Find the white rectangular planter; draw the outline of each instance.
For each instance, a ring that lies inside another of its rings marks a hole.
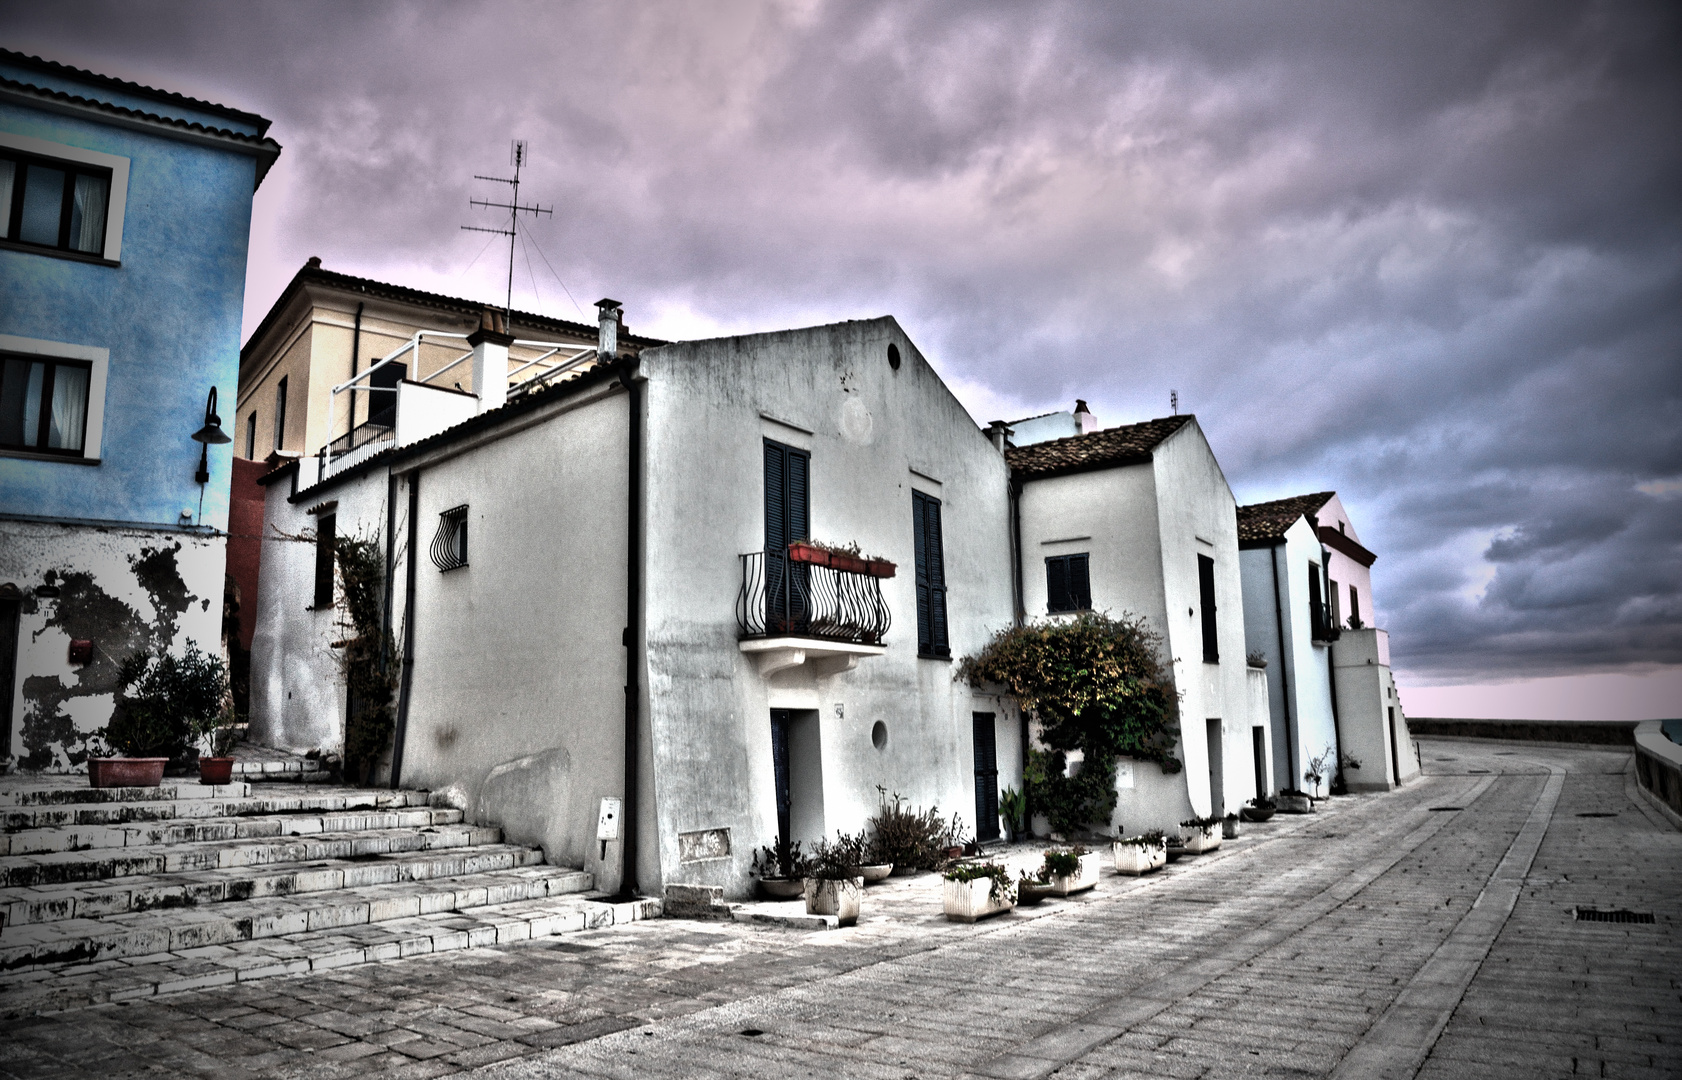
[[[1054,893],[1060,896],[1066,896],[1093,888],[1097,883],[1099,875],[1099,857],[1097,852],[1090,852],[1079,856],[1079,868],[1074,875],[1053,875],[1050,880]]]
[[[1166,864],[1166,853],[1164,845],[1145,845],[1116,842],[1112,845],[1114,856],[1114,864],[1118,873],[1130,876],[1139,876],[1153,871]]]
[[[944,880],[943,901],[944,913],[949,920],[972,923],[982,918],[1011,910],[1016,904],[1002,890],[1000,897],[993,897],[992,892],[995,882],[990,879],[984,878],[971,881]]]
[[[836,916],[841,926],[855,925],[859,916],[863,884],[863,878],[843,880],[808,878],[804,880],[804,897],[807,914]]]
[[[1188,831],[1184,834],[1186,854],[1197,855],[1214,851],[1221,846],[1222,838],[1218,827],[1211,826],[1207,830],[1194,827],[1187,827]]]

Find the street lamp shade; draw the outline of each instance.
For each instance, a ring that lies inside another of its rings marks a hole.
[[[208,445],[220,445],[229,443],[233,440],[220,428],[220,419],[216,412],[217,400],[217,390],[212,386],[208,396],[203,427],[191,436],[193,440]]]

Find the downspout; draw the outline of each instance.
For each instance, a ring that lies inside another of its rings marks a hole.
[[[360,326],[365,305],[363,301],[359,303],[354,316],[353,341],[353,348],[351,362],[350,376],[353,380],[358,373],[359,359]],[[349,415],[347,429],[347,433],[356,427],[355,416],[355,394],[352,390],[349,400]]]
[[[417,580],[418,520],[420,485],[420,471],[417,469],[408,476],[409,485],[403,655],[397,715],[395,725],[390,785],[394,790],[400,786],[401,772],[413,677],[416,612],[415,601]]]
[[[396,511],[395,504],[398,481],[396,474],[388,471],[388,488],[386,500],[387,510],[384,534],[385,548],[385,562],[380,661],[380,671],[382,675],[388,672],[391,660],[391,634],[393,614],[393,575],[395,567],[395,545]]]
[[[1343,758],[1338,699],[1335,681],[1334,638],[1327,642],[1328,682],[1334,729],[1335,754],[1334,769],[1328,793],[1343,793],[1348,790],[1343,779]],[[1328,619],[1331,611],[1331,598],[1329,572],[1329,551],[1322,545],[1322,569],[1325,576],[1325,590]],[[1334,635],[1338,629],[1334,623],[1333,629]]]
[[[1293,775],[1297,764],[1295,752],[1294,725],[1289,684],[1289,658],[1286,654],[1286,641],[1283,631],[1283,607],[1281,598],[1278,565],[1279,544],[1270,548],[1270,561],[1273,579],[1277,633],[1280,644],[1280,664],[1281,686],[1286,716],[1287,774],[1290,789],[1299,790]]]
[[[641,636],[642,580],[641,576],[642,520],[642,408],[643,402],[642,383],[633,377],[638,362],[632,357],[622,365],[618,376],[628,392],[628,469],[627,484],[626,615],[623,640],[626,656],[624,744],[624,801],[621,818],[624,833],[621,883],[617,899],[624,901],[637,897],[639,805],[640,685],[637,668]]]
[[[1014,625],[1020,626],[1026,623],[1023,580],[1020,501],[1023,483],[1012,474],[1009,480],[1009,503],[1011,526],[1013,609]]]

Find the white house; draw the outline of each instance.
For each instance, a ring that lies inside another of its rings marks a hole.
[[[1342,758],[1344,781],[1351,790],[1383,789],[1407,781],[1419,768],[1390,672],[1387,632],[1374,628],[1370,567],[1377,557],[1361,545],[1346,511],[1335,492],[1322,492],[1237,508],[1243,579],[1246,635],[1249,649],[1268,661],[1271,720],[1276,744],[1284,748],[1274,775],[1279,788],[1313,788],[1305,776],[1314,760],[1325,760],[1324,784],[1331,784]]]
[[[1112,826],[1130,832],[1159,828],[1173,832],[1187,816],[1228,813],[1266,789],[1272,750],[1266,714],[1253,709],[1247,666],[1234,497],[1194,416],[1179,415],[1009,448],[1006,454],[1018,500],[1017,574],[1024,617],[1037,618],[1080,609],[1141,616],[1162,636],[1180,696],[1181,773],[1167,775],[1154,763],[1124,762],[1118,773],[1118,803]],[[994,424],[995,437],[1007,436],[1009,425]]]
[[[267,523],[281,536],[265,552],[253,662],[253,728],[260,740],[289,747],[335,746],[347,705],[333,646],[344,635],[325,534],[376,538],[388,563],[386,617],[400,682],[396,733],[385,779],[445,792],[512,840],[542,844],[551,862],[586,865],[611,890],[628,856],[645,893],[672,881],[718,884],[740,896],[753,851],[782,833],[801,840],[861,828],[878,803],[877,787],[961,816],[985,835],[997,828],[997,785],[1020,782],[1019,721],[1007,703],[953,681],[953,662],[1012,619],[1006,464],[892,318],[619,352],[617,303],[604,300],[597,361],[500,403],[488,373],[504,371],[508,335],[484,329],[471,338],[475,387],[452,424],[416,439],[405,435],[404,409],[439,412],[427,393],[399,394],[395,440],[375,453],[290,463],[267,477]],[[791,562],[787,542],[805,537],[860,548],[875,564]],[[629,798],[615,839],[597,839],[604,799]]]

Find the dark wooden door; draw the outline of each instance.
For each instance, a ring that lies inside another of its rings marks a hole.
[[[1265,728],[1253,726],[1252,731],[1256,794],[1257,799],[1264,798],[1269,794],[1266,765],[1266,743]]]
[[[792,804],[790,784],[789,751],[789,730],[791,719],[791,710],[771,710],[771,727],[776,806],[780,842],[785,843],[791,841],[791,814]]]
[[[998,775],[994,713],[972,713],[974,756],[976,812],[976,839],[991,840],[999,838]]]

